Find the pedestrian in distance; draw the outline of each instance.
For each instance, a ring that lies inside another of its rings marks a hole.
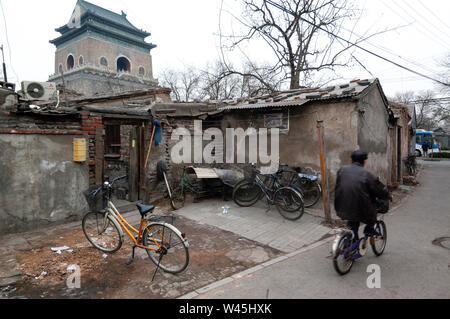
[[[425,141],[422,146],[423,154],[424,157],[428,157],[428,152],[429,148],[428,141]]]

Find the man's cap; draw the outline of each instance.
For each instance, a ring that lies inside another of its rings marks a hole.
[[[368,158],[368,154],[365,152],[361,150],[355,150],[351,155],[351,159],[354,161],[358,162],[369,159]]]

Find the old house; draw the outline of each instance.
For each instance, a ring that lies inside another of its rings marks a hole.
[[[393,160],[397,127],[395,118],[378,79],[372,80],[358,80],[340,85],[320,88],[292,90],[271,95],[261,96],[241,101],[228,101],[218,109],[224,111],[221,125],[221,129],[241,127],[245,130],[251,127],[256,128],[280,128],[279,148],[280,154],[280,163],[304,167],[309,167],[320,172],[319,149],[319,141],[317,125],[321,122],[321,134],[323,134],[325,163],[328,187],[333,192],[337,172],[340,167],[350,163],[350,154],[357,149],[362,149],[369,153],[367,168],[374,172],[384,183],[395,186],[398,182],[398,178],[392,168],[398,164]]]
[[[414,154],[411,150],[411,143],[415,143],[415,129],[413,129],[412,118],[410,114],[410,109],[408,106],[395,102],[389,101],[389,104],[394,114],[394,118],[396,119],[394,131],[392,133],[392,139],[391,143],[393,152],[392,159],[392,184],[396,186],[403,183],[403,176],[408,175],[405,165],[405,160],[409,154]]]
[[[174,143],[171,139],[171,131],[180,125],[187,126],[195,119],[203,119],[216,110],[215,106],[196,104],[181,104],[171,103],[169,97],[170,90],[164,89],[139,90],[118,94],[72,99],[55,109],[56,101],[40,105],[40,108],[30,108],[30,103],[21,99],[20,95],[14,91],[14,85],[0,82],[0,166],[0,186],[2,190],[0,197],[0,231],[13,231],[31,229],[46,223],[61,221],[70,218],[79,219],[89,210],[82,193],[91,186],[101,184],[105,178],[126,174],[128,178],[119,184],[115,194],[121,200],[151,202],[164,196],[166,189],[162,183],[157,183],[156,166],[158,161],[165,160],[172,172],[177,170],[177,165],[171,165],[170,150]],[[160,123],[162,135],[158,146],[150,143],[154,126],[152,124],[155,119]],[[83,156],[76,156],[77,149]],[[81,141],[80,148],[74,147]]]
[[[70,113],[40,113],[23,106],[19,103],[19,97],[13,89],[0,88],[0,189],[0,231],[23,231],[34,228],[43,223],[53,222],[72,216],[81,215],[86,209],[86,204],[79,189],[85,189],[89,184],[89,166],[87,161],[79,162],[75,161],[73,155],[73,143],[78,138],[88,139],[88,132],[83,130],[78,115]]]
[[[139,29],[129,22],[125,13],[117,14],[83,0],[78,0],[69,23],[56,29],[60,36],[50,41],[56,47],[55,58],[55,67],[54,74],[50,76],[49,81],[55,82],[86,96],[105,93],[115,93],[141,89],[156,88],[158,84],[153,75],[151,51],[157,46],[144,40],[151,34]]]

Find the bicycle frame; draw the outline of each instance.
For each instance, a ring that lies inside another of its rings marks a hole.
[[[360,244],[362,240],[366,240],[366,243],[369,239],[371,244],[373,243],[374,239],[372,236],[368,236],[366,235],[358,240],[359,241],[354,241],[354,234],[351,229],[344,228],[346,229],[338,229],[337,231],[338,233],[333,243],[332,250],[333,255],[334,255],[338,248],[338,244],[341,238],[345,235],[349,233],[353,234],[352,235],[351,244],[347,251],[344,254],[345,259],[349,256],[346,254],[351,254],[350,259],[355,260],[364,256],[360,254]],[[377,223],[384,220],[384,215],[381,215],[377,220],[376,224]]]
[[[269,188],[267,187],[265,183],[261,180],[260,175],[261,174],[256,174],[255,181],[257,185],[258,185],[265,195],[267,199],[268,200],[272,203],[273,202],[273,198],[274,192],[272,189],[275,185],[276,186],[277,181],[276,177],[272,175],[269,176],[261,175],[270,178],[272,181]]]
[[[125,230],[126,234],[130,237],[137,247],[147,250],[156,251],[154,252],[160,251],[161,247],[153,237],[152,239],[158,248],[159,249],[150,248],[140,244],[141,240],[141,234],[144,227],[150,232],[146,225],[144,225],[145,219],[141,218],[140,223],[139,230],[136,229],[127,222],[114,205],[109,199],[108,201],[107,212],[104,218],[108,218],[108,216],[112,216],[114,219],[121,227],[117,227],[121,233],[122,239],[124,234],[123,231]],[[135,237],[132,233],[133,232],[139,236]],[[165,238],[160,234],[163,239]]]

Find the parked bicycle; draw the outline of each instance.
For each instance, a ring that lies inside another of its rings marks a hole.
[[[416,156],[414,155],[410,155],[404,160],[406,168],[408,172],[409,176],[415,176],[417,171]]]
[[[318,176],[304,173],[302,168],[298,167],[290,167],[286,165],[282,165],[278,173],[277,173],[284,182],[283,185],[287,185],[292,186],[295,188],[299,188],[303,197],[305,209],[311,207],[317,204],[321,197],[322,193],[322,188]]]
[[[266,197],[268,204],[276,206],[280,214],[285,218],[291,220],[297,220],[304,214],[304,203],[301,193],[293,187],[281,185],[278,174],[263,175],[253,164],[244,169],[245,179],[234,186],[233,193],[233,199],[238,206],[245,207],[249,207],[253,205],[262,198]]]
[[[166,177],[166,183],[169,193],[170,202],[172,209],[177,210],[183,207],[185,203],[186,194],[189,192],[195,196],[198,197],[202,196],[204,192],[201,186],[198,182],[192,180],[188,175],[186,166],[183,169],[183,173],[178,184],[174,187],[170,187],[168,183]]]
[[[352,230],[347,228],[343,229],[338,229],[336,237],[333,243],[332,249],[333,265],[335,270],[341,275],[347,274],[352,268],[354,261],[364,256],[368,249],[368,245],[370,244],[375,255],[377,256],[381,256],[385,249],[387,241],[387,230],[383,215],[385,213],[389,210],[389,203],[386,201],[377,209],[379,213],[379,217],[374,226],[375,234],[370,236],[366,235],[356,241],[357,236]]]
[[[121,248],[124,238],[124,232],[128,235],[134,243],[132,252],[132,256],[127,262],[129,265],[133,260],[136,247],[144,249],[153,263],[166,272],[176,274],[185,270],[189,262],[189,244],[185,234],[180,231],[172,224],[158,220],[162,217],[149,216],[153,211],[155,207],[151,205],[136,204],[141,216],[139,228],[137,229],[130,225],[123,217],[111,201],[112,192],[114,183],[122,179],[126,178],[126,176],[120,176],[111,182],[105,181],[103,185],[95,187],[84,193],[91,209],[84,217],[82,221],[82,228],[85,235],[88,240],[93,246],[101,251],[108,253],[115,253]],[[98,210],[98,202],[103,203],[104,210]]]

